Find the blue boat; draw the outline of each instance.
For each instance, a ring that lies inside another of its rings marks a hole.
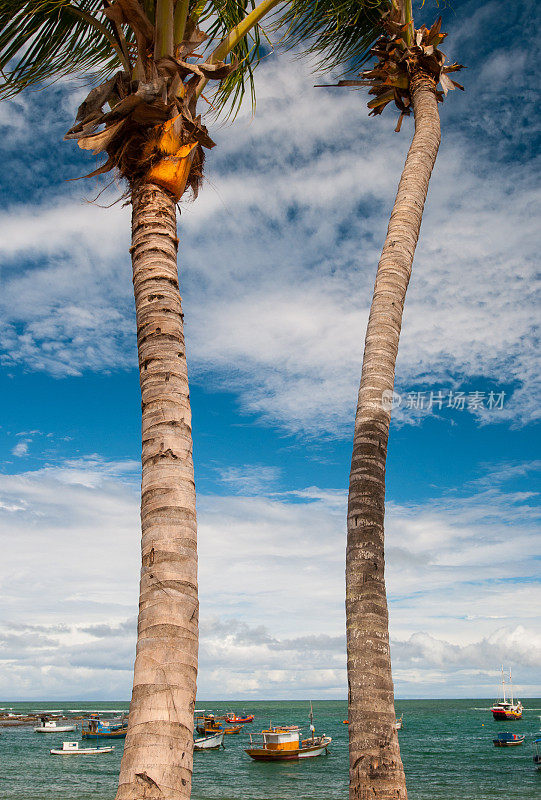
[[[502,747],[517,746],[523,744],[525,738],[525,734],[518,734],[506,732],[501,732],[503,733],[498,733],[497,738],[493,739],[494,746],[498,747]]]
[[[539,739],[534,740],[534,743],[536,751],[533,757],[533,761],[537,768],[537,770],[541,771],[541,751],[540,753],[541,738],[537,738]]]
[[[82,738],[125,738],[127,731],[127,720],[123,718],[119,720],[102,720],[96,715],[92,715],[88,720],[84,720],[82,727]]]

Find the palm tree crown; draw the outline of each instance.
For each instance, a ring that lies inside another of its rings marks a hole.
[[[77,140],[81,148],[107,154],[107,161],[90,175],[116,168],[132,187],[149,178],[179,198],[187,186],[196,192],[203,172],[204,149],[214,145],[195,110],[197,102],[209,79],[220,82],[210,104],[217,112],[226,107],[234,114],[248,88],[254,101],[253,71],[264,53],[260,20],[284,0],[265,0],[257,5],[251,0],[65,0],[23,0],[15,12],[11,1],[0,0],[0,98],[8,98],[27,88],[73,74],[84,74],[96,85],[78,110],[76,121],[66,136]]]

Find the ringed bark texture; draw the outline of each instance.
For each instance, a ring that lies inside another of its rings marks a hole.
[[[142,555],[137,650],[128,730],[122,760],[116,800],[139,800],[150,798],[164,800],[185,800],[190,797],[193,749],[193,714],[196,690],[198,631],[197,568],[195,490],[192,455],[191,418],[182,313],[177,270],[177,249],[175,204],[171,197],[156,185],[146,184],[132,192],[132,258],[142,405]]]
[[[346,611],[349,699],[350,775],[350,800],[407,800],[406,787],[397,734],[393,724],[395,720],[394,696],[389,645],[387,601],[384,578],[384,536],[385,470],[391,410],[382,398],[393,391],[395,369],[404,303],[431,173],[440,143],[440,127],[433,79],[422,74],[413,78],[411,87],[415,119],[415,132],[405,163],[378,268],[366,336],[354,436],[348,507],[348,532],[346,562]]]

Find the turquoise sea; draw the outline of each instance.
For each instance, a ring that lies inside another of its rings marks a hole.
[[[396,702],[397,716],[403,715],[405,726],[398,734],[407,776],[409,800],[541,800],[541,773],[534,769],[532,741],[541,729],[541,699],[522,700],[526,710],[522,721],[494,723],[489,712],[489,700],[405,700]],[[342,723],[347,714],[347,703],[342,701],[313,701],[316,730],[334,737],[328,755],[313,759],[277,764],[252,762],[243,750],[249,741],[248,733],[225,737],[226,750],[196,753],[192,799],[197,800],[347,800],[347,726]],[[108,800],[113,800],[123,743],[116,740],[113,754],[64,757],[49,755],[49,748],[61,746],[62,740],[80,738],[80,725],[78,734],[35,734],[31,728],[0,728],[0,800]],[[208,701],[198,701],[198,707],[217,712],[246,710],[256,715],[254,723],[245,730],[258,732],[270,722],[276,723],[308,725],[309,704],[305,701],[249,702]],[[0,707],[21,713],[39,710],[79,715],[94,711],[119,713],[128,709],[128,703],[72,702],[0,703]],[[525,744],[516,748],[494,748],[492,737],[502,730],[526,733]]]

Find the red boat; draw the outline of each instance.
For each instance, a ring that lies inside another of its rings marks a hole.
[[[237,716],[235,713],[232,712],[225,715],[225,720],[229,723],[241,724],[250,723],[254,721],[254,715]]]
[[[511,679],[511,672],[509,675],[509,682],[511,685],[511,697],[507,699],[505,689],[505,679],[502,665],[501,671],[502,677],[502,687],[503,699],[495,702],[490,710],[492,713],[495,720],[507,720],[520,719],[522,718],[523,708],[521,703],[518,699],[516,702],[513,698]]]

